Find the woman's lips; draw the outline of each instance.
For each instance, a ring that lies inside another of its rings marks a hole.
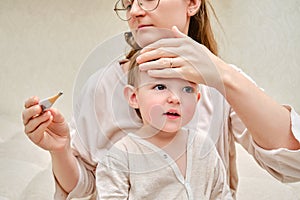
[[[152,25],[148,24],[150,25],[143,24],[141,25],[139,25],[138,28],[139,29],[150,27],[152,27]]]

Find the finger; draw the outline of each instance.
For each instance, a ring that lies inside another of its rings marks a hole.
[[[36,96],[35,96],[28,98],[25,102],[24,107],[27,108],[28,108],[39,103],[39,98]]]
[[[53,122],[56,123],[61,123],[65,121],[65,119],[63,115],[55,108],[51,108],[47,111],[49,111],[53,117]]]
[[[180,31],[177,27],[178,26],[173,26],[172,29],[173,32],[175,37],[178,38],[184,38],[188,36],[186,35]]]
[[[164,68],[166,69],[156,70],[148,70],[147,72],[149,76],[157,78],[179,78],[184,80],[188,80],[187,79],[182,73],[182,72],[181,68]]]
[[[32,106],[24,110],[22,113],[23,124],[26,125],[27,125],[29,121],[35,117],[36,117],[42,113],[42,109],[41,106],[37,105],[33,105],[35,106]]]
[[[162,47],[175,47],[173,48],[177,47],[177,48],[181,46],[182,42],[181,43],[181,38],[178,38],[174,37],[172,38],[164,38],[154,42],[143,48],[142,52],[140,53],[143,53],[143,51],[148,51],[152,49],[156,49]]]
[[[46,121],[38,126],[36,130],[28,134],[29,139],[36,144],[39,144],[44,137],[45,131],[48,126],[49,126],[52,121],[53,117],[51,115],[49,119],[49,120]]]
[[[157,49],[153,47],[152,48],[148,47],[144,47],[140,52],[140,54],[141,54]]]
[[[182,44],[182,40],[181,36],[180,38],[176,36],[175,38],[175,36],[172,38],[164,38],[156,41],[143,48],[140,53],[143,54],[147,52],[152,51],[156,49],[164,47],[168,47],[179,48]]]
[[[39,126],[50,118],[51,114],[48,110],[47,112],[46,112],[39,116],[31,119],[27,124],[25,127],[24,133],[29,134],[35,131]]]
[[[170,66],[170,61],[169,59],[171,58],[161,58],[161,59],[140,64],[139,67],[141,71],[146,71],[152,69],[160,69],[169,68]]]
[[[160,47],[162,48],[155,49],[144,53],[139,55],[136,60],[138,64],[140,64],[151,61],[160,59],[161,58],[172,58],[177,57],[178,54],[177,51],[178,48],[176,47]]]
[[[180,58],[181,57],[167,57],[165,58],[161,58],[157,60],[151,61],[144,63],[140,64],[139,67],[141,71],[153,70],[154,69],[159,70],[157,69],[174,68],[179,67],[182,62]]]
[[[146,52],[140,54],[136,59],[136,62],[139,64],[154,60],[156,60],[163,57],[167,57],[167,52],[162,49],[158,49],[150,48],[152,49],[148,51],[144,51]]]

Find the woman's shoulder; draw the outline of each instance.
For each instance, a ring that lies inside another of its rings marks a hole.
[[[120,75],[121,71],[122,73],[121,67],[118,61],[115,61],[104,67],[99,68],[99,69],[90,76],[85,83],[85,87],[90,88],[92,88],[96,86],[99,81],[104,82],[100,80],[107,80],[107,81],[111,79],[114,75]]]
[[[80,80],[80,77],[77,77],[76,83],[77,81],[79,82],[75,84],[83,85],[82,86],[80,90],[80,96],[83,96],[91,94],[90,93],[94,94],[95,91],[108,86],[111,82],[115,82],[118,78],[118,81],[123,74],[122,69],[118,61],[115,61],[104,67],[100,67],[97,71],[93,73],[84,81],[85,80]]]

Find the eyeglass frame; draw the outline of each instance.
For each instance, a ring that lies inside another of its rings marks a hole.
[[[117,8],[117,4],[121,1],[123,0],[118,0],[115,4],[113,11],[114,9],[114,11],[117,15],[122,21],[128,21],[133,17],[131,17],[127,19],[126,20],[121,17],[118,13],[120,11],[126,11],[126,13],[128,9],[124,8],[125,9]],[[137,0],[139,7],[143,10],[147,12],[150,12],[155,10],[159,6],[160,0],[158,0],[157,5],[156,4],[155,8],[151,9],[148,10],[143,8],[141,2],[140,4],[140,0]]]

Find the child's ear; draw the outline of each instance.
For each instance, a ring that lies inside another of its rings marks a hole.
[[[124,89],[124,94],[125,98],[128,102],[129,105],[133,108],[139,108],[137,100],[136,91],[136,90],[133,86],[129,85],[126,85]]]

